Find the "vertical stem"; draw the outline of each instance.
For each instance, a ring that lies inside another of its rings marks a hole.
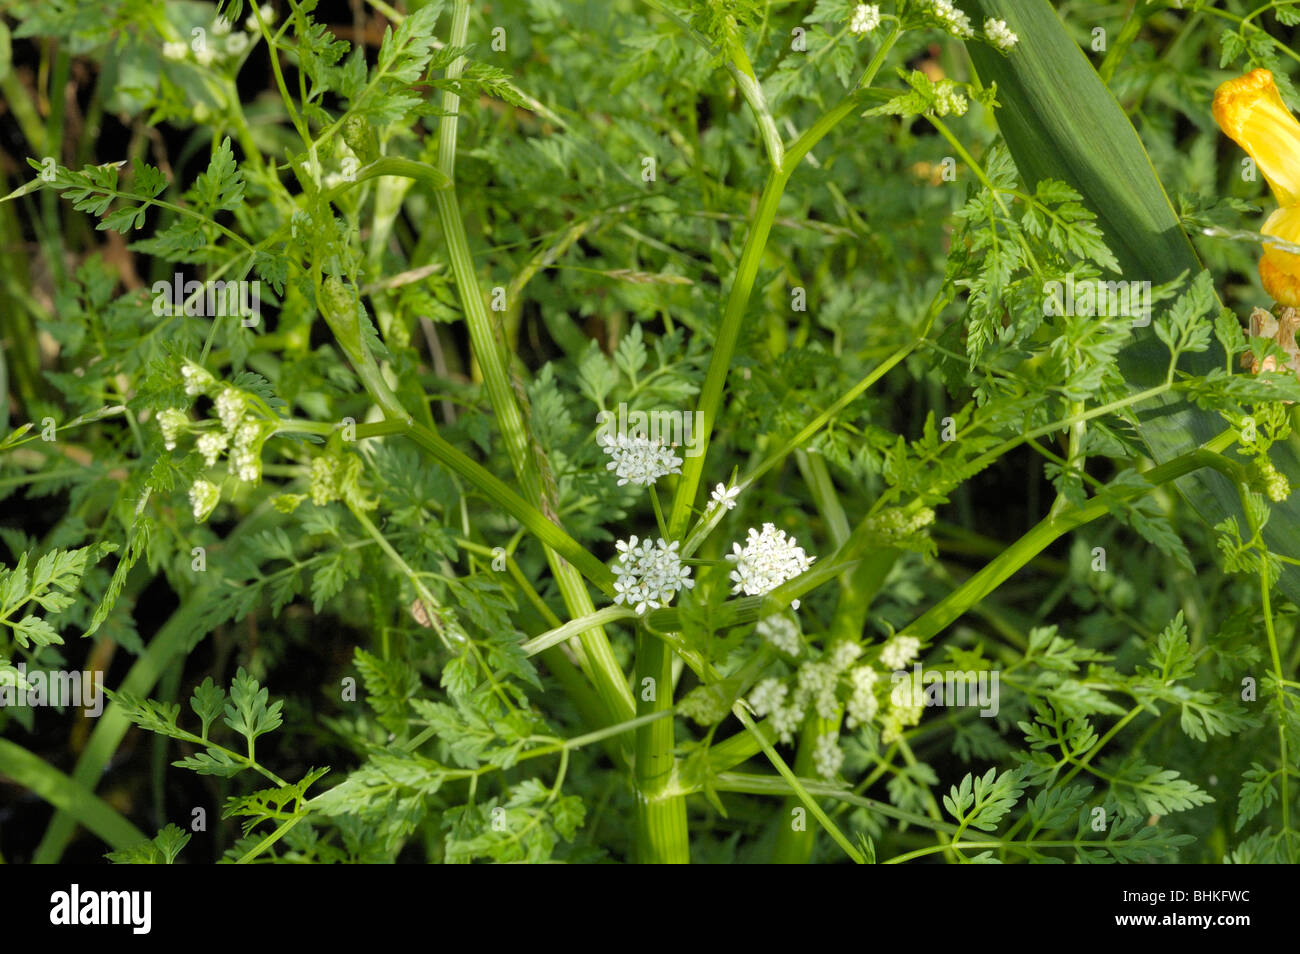
[[[702,417],[701,452],[685,459],[669,522],[669,531],[673,538],[680,538],[686,531],[694,499],[703,471],[708,446],[740,330],[741,323],[782,194],[789,178],[789,170],[772,169],[759,200],[759,204],[744,245],[738,267],[713,346],[713,352],[697,408]]]
[[[674,721],[669,717],[642,724],[636,731],[634,769],[638,801],[637,860],[641,863],[689,863],[689,848],[685,802],[682,796],[664,797],[674,773]],[[672,707],[672,653],[662,639],[642,631],[638,633],[636,649],[636,714],[640,718]],[[653,693],[646,691],[652,685]]]
[[[454,183],[459,97],[450,90],[444,92],[439,133],[438,167],[454,185],[434,193],[459,296],[470,337],[472,351],[482,370],[484,385],[496,415],[502,439],[525,497],[546,507],[526,425],[509,380],[502,345],[481,296]],[[594,629],[580,636],[588,671],[612,721],[624,721],[633,717],[634,705],[624,674],[613,653],[603,629]],[[548,547],[545,554],[569,611],[576,617],[594,613],[595,607],[579,572],[563,558]],[[455,0],[449,42],[452,47],[464,46],[468,36],[469,0]],[[456,79],[465,68],[463,56],[448,66],[447,79]]]

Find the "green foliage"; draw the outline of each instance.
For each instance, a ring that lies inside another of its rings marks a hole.
[[[856,3],[510,1],[487,9],[458,0],[367,6],[353,31],[308,1],[276,6],[122,3],[17,1],[6,8],[17,69],[1,58],[8,168],[34,171],[0,202],[4,385],[0,541],[0,693],[18,690],[19,672],[131,659],[91,745],[6,705],[0,727],[59,732],[39,753],[80,752],[74,779],[93,788],[117,755],[130,814],[162,824],[178,777],[221,800],[221,817],[204,836],[167,824],[153,840],[106,856],[115,863],[947,861],[989,863],[1262,863],[1297,859],[1300,710],[1291,500],[1298,380],[1285,342],[1248,335],[1241,318],[1268,303],[1255,278],[1264,184],[1245,179],[1209,115],[1215,68],[1283,68],[1295,6],[1178,10],[1094,11],[1116,46],[1089,64],[1083,23],[1059,23],[1048,4],[969,3],[970,27],[928,4],[883,4],[866,31]],[[654,482],[623,480],[598,434],[637,418],[665,426],[678,461]],[[618,555],[631,538],[672,541],[681,576],[637,613]],[[205,282],[259,283],[255,314],[208,313]],[[119,139],[102,122],[47,122],[47,104],[70,104],[126,127]],[[60,813],[32,857],[57,861],[72,832]],[[158,310],[153,285],[180,274],[188,309]],[[1007,19],[1019,42],[993,45],[979,14]],[[154,747],[122,743],[127,724],[158,737]],[[807,837],[790,832],[791,808],[807,810]]]

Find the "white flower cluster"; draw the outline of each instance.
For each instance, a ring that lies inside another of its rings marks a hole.
[[[791,656],[797,656],[801,653],[802,647],[798,629],[794,621],[784,614],[771,616],[759,621],[756,627],[756,632],[770,644],[781,652]]]
[[[913,637],[903,636],[896,636],[884,645],[881,651],[880,658],[882,665],[891,670],[902,670],[917,657],[920,649],[920,641]]]
[[[615,602],[631,607],[639,614],[666,605],[679,590],[694,588],[694,580],[690,578],[690,568],[682,563],[678,551],[679,541],[669,543],[663,539],[640,541],[634,534],[626,541],[619,541],[616,545],[619,552],[615,590]]]
[[[856,35],[863,35],[876,29],[881,23],[880,9],[878,5],[858,4],[854,9],[851,15],[849,27],[850,32]]]
[[[890,744],[902,738],[904,728],[917,725],[924,710],[924,706],[915,704],[916,692],[915,676],[910,674],[908,678],[895,685],[891,693],[890,707],[881,720],[881,741],[885,744]]]
[[[195,521],[201,523],[207,518],[220,500],[220,492],[216,486],[208,481],[200,478],[195,481],[190,488],[189,495]]]
[[[184,41],[172,41],[164,43],[162,53],[165,59],[179,61],[187,59],[191,53],[198,64],[206,67],[219,60],[233,59],[243,54],[250,45],[250,38],[242,32],[232,32],[232,24],[224,18],[216,18],[203,32],[196,35],[191,44]],[[256,23],[254,19],[252,29],[256,31]]]
[[[850,729],[867,724],[875,717],[880,707],[874,689],[880,675],[871,666],[857,666],[849,673],[850,695],[846,705],[846,726]]]
[[[257,9],[264,23],[268,26],[272,25],[276,20],[276,12],[270,4],[263,4]],[[251,12],[245,20],[245,26],[248,31],[253,32],[258,32],[257,15]]]
[[[833,780],[838,774],[843,764],[844,755],[838,744],[838,733],[831,732],[819,736],[814,751],[814,765],[819,775],[828,780]]]
[[[969,16],[962,10],[954,6],[951,0],[928,0],[928,12],[939,22],[940,26],[953,36],[964,39],[972,37],[974,33]]]
[[[775,678],[768,678],[758,683],[750,693],[747,701],[751,709],[760,717],[768,717],[776,736],[782,743],[789,744],[811,708],[822,719],[833,720],[838,712],[838,696],[841,679],[861,654],[861,648],[851,640],[835,644],[820,660],[806,661],[797,671],[793,696],[786,684]],[[850,718],[864,714],[867,707],[878,705],[874,696],[875,673],[866,665],[846,673],[851,693],[849,703]],[[832,778],[839,767],[836,762],[834,771],[823,773],[824,777]],[[870,704],[857,696],[862,693],[870,694]],[[869,715],[857,722],[867,722],[874,713],[874,707]],[[833,757],[827,752],[827,766]]]
[[[999,49],[1005,51],[1009,50],[1018,43],[1018,35],[1010,30],[1005,20],[989,18],[984,22],[984,33],[989,42]]]
[[[216,398],[215,407],[223,426],[227,432],[234,432],[242,419],[247,407],[247,403],[242,393],[231,387],[226,387]]]
[[[256,483],[261,479],[261,450],[266,438],[275,431],[272,423],[250,413],[251,405],[249,394],[215,379],[205,368],[186,361],[180,371],[185,392],[188,397],[210,396],[221,428],[215,430],[211,421],[195,440],[195,448],[208,467],[215,467],[223,453],[229,451],[228,470],[243,482]],[[167,450],[176,450],[178,435],[190,424],[187,409],[171,408],[159,413],[158,422]],[[200,478],[190,488],[190,498],[197,520],[204,520],[220,500],[220,487]]]
[[[216,382],[212,375],[205,369],[198,365],[187,362],[181,369],[181,373],[186,395],[193,397],[210,393]]]
[[[802,703],[811,702],[818,715],[824,719],[834,719],[838,705],[836,695],[839,674],[831,662],[806,662],[799,670],[795,700]]]
[[[196,442],[196,448],[203,457],[208,468],[214,466],[220,456],[225,450],[229,441],[229,437],[227,433],[215,431],[210,431],[201,435]]]
[[[251,483],[257,483],[261,476],[261,446],[264,440],[264,431],[259,423],[251,419],[240,424],[235,433],[233,444],[229,458],[229,468],[240,480]]]
[[[815,558],[807,555],[793,537],[787,538],[784,530],[779,530],[771,523],[764,523],[761,531],[749,528],[745,546],[733,542],[733,551],[725,557],[736,565],[729,575],[734,584],[732,592],[748,595],[762,595],[807,570]],[[799,605],[797,600],[790,605],[797,609]]]
[[[636,436],[600,434],[597,438],[604,452],[612,458],[606,469],[616,471],[619,487],[630,482],[643,486],[650,486],[658,479],[669,474],[680,474],[682,461],[670,447],[658,441]]]
[[[160,412],[157,417],[158,424],[164,440],[164,447],[169,451],[176,449],[176,440],[180,433],[189,423],[189,417],[185,410],[178,408],[169,408]]]
[[[935,84],[935,102],[934,111],[937,116],[942,117],[950,114],[960,116],[966,113],[969,103],[959,84],[949,80],[941,80]]]

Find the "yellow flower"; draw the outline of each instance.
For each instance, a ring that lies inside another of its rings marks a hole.
[[[1252,157],[1267,181],[1281,207],[1266,220],[1261,233],[1300,245],[1300,124],[1284,103],[1269,70],[1260,69],[1224,83],[1215,93],[1213,114],[1220,128]],[[1266,244],[1259,268],[1263,285],[1278,303],[1291,307],[1300,307],[1300,256]]]
[[[1259,267],[1260,278],[1265,288],[1278,303],[1293,307],[1300,307],[1300,255],[1283,251],[1269,244],[1265,244]],[[1260,230],[1262,234],[1276,237],[1293,244],[1300,244],[1300,205],[1276,209],[1268,218]]]

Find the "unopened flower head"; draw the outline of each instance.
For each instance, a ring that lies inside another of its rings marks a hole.
[[[211,31],[214,36],[225,36],[231,32],[232,26],[231,22],[223,17],[219,17],[212,22]]]
[[[965,12],[958,8],[949,0],[929,0],[929,11],[935,19],[939,21],[941,27],[954,36],[965,39],[973,36],[974,32],[969,16]]]
[[[935,86],[935,113],[939,116],[946,116],[950,114],[960,116],[965,114],[969,106],[969,102],[958,84],[948,80],[940,80]]]
[[[788,538],[783,530],[779,530],[771,523],[764,523],[761,531],[750,527],[745,545],[733,542],[733,552],[725,557],[736,565],[729,575],[734,584],[733,592],[748,595],[760,595],[765,594],[808,569],[815,558],[807,555],[792,536]],[[798,600],[790,604],[797,609]]]
[[[920,642],[916,638],[907,636],[896,636],[883,646],[880,657],[881,664],[892,670],[902,670],[917,657],[920,649]]]
[[[694,580],[690,578],[690,568],[682,563],[678,551],[679,541],[669,543],[663,539],[641,541],[634,535],[626,541],[619,541],[616,545],[619,552],[618,558],[615,602],[629,606],[639,614],[666,605],[680,589],[694,587]]]
[[[770,714],[770,723],[780,742],[784,744],[790,744],[804,719],[806,709],[797,700],[789,705],[774,709]]]
[[[220,492],[217,486],[204,479],[197,479],[190,488],[189,495],[195,521],[200,523],[207,519],[220,500]]]
[[[198,365],[188,362],[180,368],[186,394],[192,397],[209,393],[216,383],[212,375],[205,369]]]
[[[1018,35],[1010,30],[1005,20],[990,18],[984,22],[984,32],[988,41],[1001,50],[1008,51],[1018,43]]]
[[[225,450],[229,439],[227,434],[223,432],[210,431],[201,435],[196,442],[197,449],[209,467],[214,466],[221,453]]]
[[[681,472],[682,459],[676,455],[672,448],[657,440],[620,434],[612,435],[602,433],[597,439],[605,453],[612,458],[606,469],[615,471],[620,486],[630,482],[644,486],[652,485],[660,477]]]
[[[864,665],[854,668],[849,675],[851,691],[846,707],[846,726],[851,729],[870,722],[875,716],[880,706],[874,688],[879,676],[873,668]]]
[[[881,21],[879,5],[858,4],[854,9],[851,15],[849,27],[850,32],[856,35],[863,35],[874,30],[879,26]]]
[[[257,12],[260,13],[263,23],[269,27],[276,21],[276,15],[274,9],[270,4],[264,4],[259,7]],[[258,26],[257,14],[251,12],[245,20],[245,28],[251,32],[258,32]]]
[[[176,446],[176,440],[180,433],[189,423],[189,417],[184,410],[177,408],[168,408],[159,413],[157,419],[158,425],[164,441],[164,445],[167,450],[174,450]]]
[[[837,672],[842,672],[850,667],[862,652],[861,647],[856,643],[848,640],[837,643],[831,651],[829,661]]]
[[[795,700],[802,706],[811,703],[819,716],[824,719],[834,719],[838,706],[837,698],[838,674],[834,666],[827,662],[807,662],[800,667],[798,674],[798,683]]]
[[[339,498],[339,469],[338,462],[333,456],[323,455],[313,459],[310,469],[310,495],[313,503],[318,506],[323,506]]]
[[[247,403],[242,393],[231,387],[227,387],[216,397],[215,408],[224,428],[229,432],[233,432],[239,424],[247,407]]]
[[[816,770],[821,777],[828,780],[835,779],[843,765],[844,755],[838,744],[838,733],[831,732],[819,736],[815,747],[813,759]]]
[[[751,690],[748,700],[750,707],[759,718],[765,717],[782,707],[788,694],[788,687],[778,679],[768,678],[761,681]]]
[[[243,481],[256,484],[261,478],[261,447],[266,435],[262,427],[257,421],[248,420],[241,423],[235,432],[229,460],[230,471]]]
[[[740,487],[729,487],[719,482],[712,492],[710,510],[720,506],[728,510],[733,510],[737,505],[737,498],[740,491]]]
[[[233,33],[225,40],[225,49],[227,56],[236,57],[242,54],[249,47],[250,42],[246,34],[242,33]]]
[[[792,620],[784,614],[770,616],[759,621],[756,627],[756,632],[771,645],[780,651],[791,656],[798,656],[802,649],[798,628]]]

